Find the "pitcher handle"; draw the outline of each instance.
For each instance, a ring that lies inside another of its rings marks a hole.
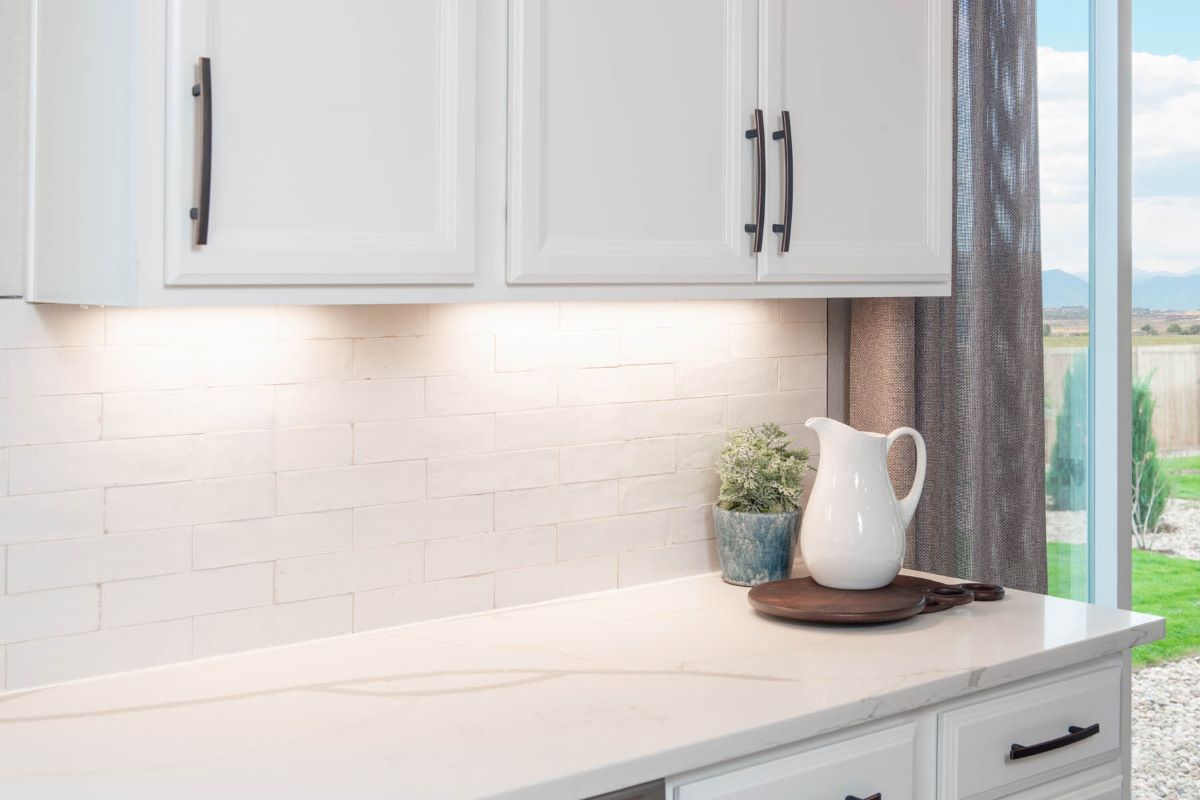
[[[910,491],[903,499],[898,499],[903,525],[907,528],[913,517],[922,492],[926,469],[926,449],[924,439],[918,431],[910,427],[901,427],[892,431],[887,437],[887,448],[888,452],[897,440],[906,435],[912,437],[917,453],[916,471]]]

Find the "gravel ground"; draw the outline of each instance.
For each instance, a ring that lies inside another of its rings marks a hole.
[[[1141,668],[1134,673],[1132,683],[1132,800],[1200,800],[1200,657],[1190,657],[1173,662]]]
[[[1150,549],[1200,560],[1200,501],[1170,499],[1162,519],[1162,532],[1151,538]],[[1082,543],[1086,541],[1086,511],[1059,512],[1050,510],[1047,514],[1047,538],[1051,541]]]

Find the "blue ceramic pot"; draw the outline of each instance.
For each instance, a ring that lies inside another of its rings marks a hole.
[[[790,577],[798,534],[800,510],[784,513],[753,513],[730,511],[714,505],[714,519],[717,545],[723,580],[734,585],[750,586]]]

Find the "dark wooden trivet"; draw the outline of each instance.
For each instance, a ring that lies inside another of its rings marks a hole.
[[[806,621],[845,624],[867,624],[901,620],[925,613],[932,613],[976,600],[987,601],[1002,599],[1004,592],[1003,586],[969,583],[950,585],[919,577],[902,575],[897,577],[889,586],[871,590],[842,590],[822,586],[809,577],[768,582],[752,588],[748,594],[749,604],[764,614]]]

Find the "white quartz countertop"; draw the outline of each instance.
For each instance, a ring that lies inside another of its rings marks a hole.
[[[746,592],[709,575],[590,596],[0,695],[0,798],[121,798],[125,800],[368,798],[580,798],[714,763],[1119,651],[1163,635],[1162,619],[1013,591],[1001,602],[981,603],[883,626],[833,628],[760,617],[745,601]]]

